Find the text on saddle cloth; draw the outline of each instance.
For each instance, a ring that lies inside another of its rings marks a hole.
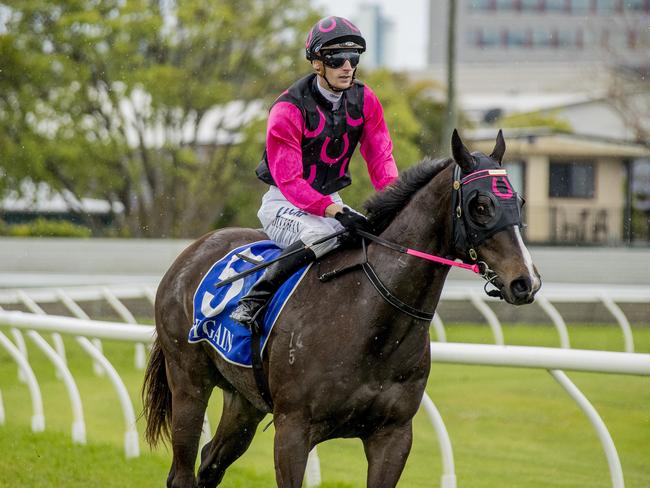
[[[237,305],[240,298],[244,296],[265,270],[261,269],[226,286],[216,288],[215,284],[249,269],[262,262],[271,260],[280,256],[281,250],[273,241],[265,240],[241,246],[231,251],[211,267],[196,289],[193,300],[193,324],[189,332],[188,339],[189,343],[208,342],[227,362],[246,367],[252,367],[251,350],[251,331],[230,319],[230,314]],[[305,266],[281,286],[268,305],[264,318],[260,349],[263,351],[271,331],[283,307],[305,274],[309,266]]]

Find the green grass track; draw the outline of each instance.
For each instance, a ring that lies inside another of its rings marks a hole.
[[[459,488],[504,487],[593,488],[611,486],[607,462],[595,432],[585,415],[545,370],[433,364],[427,390],[441,413],[451,438]],[[5,426],[0,426],[0,487],[164,487],[171,457],[167,447],[152,452],[140,438],[141,457],[126,461],[123,450],[124,424],[117,396],[107,378],[93,375],[90,359],[72,339],[66,339],[68,361],[82,397],[89,445],[81,446],[71,444],[71,408],[63,384],[55,378],[54,368],[27,338],[30,360],[43,394],[46,425],[45,433],[34,434],[30,432],[31,400],[26,386],[18,382],[16,365],[5,351],[0,348],[0,384],[6,416]],[[567,373],[596,408],[610,431],[621,459],[627,488],[650,487],[650,378],[587,373]],[[324,488],[364,487],[366,463],[359,440],[334,440],[318,446]],[[442,467],[435,432],[422,411],[414,419],[414,445],[399,487],[439,487]],[[261,428],[248,452],[230,468],[222,486],[236,488],[275,487],[272,456],[273,427],[262,433]],[[134,369],[134,345],[104,341],[104,351],[124,380],[139,414],[142,373]],[[623,337],[616,325],[573,326],[569,328],[572,347],[622,351]],[[557,333],[552,326],[504,326],[506,344],[559,347]],[[493,343],[488,325],[453,325],[446,326],[447,340],[457,342]],[[650,354],[650,327],[634,327],[635,350]],[[220,393],[215,389],[209,412],[213,430],[220,414]],[[143,422],[138,421],[138,432],[143,433]]]

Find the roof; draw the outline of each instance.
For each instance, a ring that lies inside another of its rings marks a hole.
[[[594,157],[646,158],[650,156],[650,147],[639,144],[594,136],[556,132],[549,128],[518,128],[503,130],[508,156],[522,156],[539,155],[555,156]],[[487,153],[491,152],[496,138],[497,128],[483,128],[464,131],[463,136],[466,141],[471,143],[471,148]]]
[[[479,93],[460,95],[460,105],[464,111],[484,113],[490,110],[498,109],[507,114],[514,113],[525,113],[558,108],[602,99],[602,95],[589,93],[563,93],[518,92],[514,93]]]
[[[79,200],[70,192],[66,190],[59,192],[53,190],[45,183],[34,184],[31,180],[25,180],[21,185],[21,191],[10,191],[6,197],[0,201],[0,210],[6,212],[43,213],[65,213],[73,211],[79,211],[90,214],[106,214],[110,212],[119,213],[124,212],[124,205],[119,202],[110,202],[106,200],[91,198],[83,198]]]

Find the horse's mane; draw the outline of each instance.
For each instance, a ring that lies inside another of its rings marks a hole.
[[[395,217],[408,203],[418,190],[422,188],[453,161],[451,158],[434,160],[426,157],[418,164],[409,168],[393,183],[380,192],[374,195],[365,202],[363,206],[367,211],[367,216],[374,230],[379,234],[387,228]]]

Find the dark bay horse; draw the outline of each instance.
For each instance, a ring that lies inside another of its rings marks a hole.
[[[358,268],[323,284],[313,265],[281,313],[264,353],[264,365],[272,398],[275,430],[274,453],[277,485],[283,488],[299,488],[303,479],[308,454],[315,445],[330,438],[361,438],[368,462],[367,487],[396,487],[412,444],[412,419],[420,405],[430,368],[429,322],[408,315],[387,302]],[[157,337],[149,360],[143,392],[147,439],[153,446],[163,437],[172,438],[173,460],[166,485],[173,487],[213,487],[220,483],[227,468],[246,451],[263,416],[271,410],[259,393],[251,370],[228,363],[209,345],[187,343],[188,332],[192,324],[193,293],[212,264],[234,248],[267,237],[259,230],[230,228],[217,231],[198,239],[178,257],[159,284],[155,307]],[[518,221],[496,229],[496,222],[503,222],[505,201],[513,196],[507,177],[485,179],[493,183],[464,195],[461,181],[475,181],[474,175],[499,174],[506,145],[500,131],[493,154],[469,153],[456,132],[452,138],[452,158],[436,161],[426,160],[404,172],[398,181],[366,202],[369,217],[383,238],[427,253],[470,260],[469,253],[489,271],[490,279],[507,302],[518,305],[532,302],[541,282],[519,233]],[[413,307],[430,312],[435,311],[449,268],[371,243],[367,249],[368,260],[391,293]],[[205,409],[215,385],[223,390],[223,412],[214,438],[202,448],[198,477],[194,469]],[[323,264],[331,267],[348,262],[359,250],[347,249],[323,258]],[[457,240],[456,225],[463,225],[465,239]],[[457,197],[464,200],[456,210]]]

